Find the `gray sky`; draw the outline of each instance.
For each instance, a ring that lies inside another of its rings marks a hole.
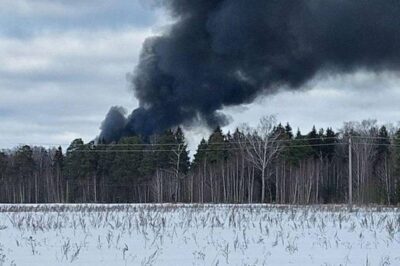
[[[160,33],[168,19],[161,9],[152,9],[150,1],[130,0],[111,1],[99,0],[64,1],[58,0],[1,0],[0,5],[0,147],[6,148],[15,146],[21,143],[36,144],[61,144],[65,146],[75,138],[80,137],[87,141],[93,139],[99,132],[99,126],[111,105],[122,105],[130,111],[138,105],[125,76],[135,68],[142,42],[146,37]],[[381,123],[397,123],[400,118],[400,91],[398,87],[400,80],[398,73],[385,73],[377,74],[360,71],[349,75],[319,77],[311,82],[301,91],[291,92],[283,90],[276,95],[261,97],[253,104],[227,108],[223,111],[231,116],[233,122],[224,129],[231,130],[241,123],[246,122],[255,125],[261,116],[267,114],[276,114],[279,121],[291,123],[294,128],[300,127],[304,131],[308,131],[314,124],[318,127],[332,126],[337,129],[345,121],[375,118]],[[208,132],[199,128],[193,128],[188,137],[193,148],[198,138]]]

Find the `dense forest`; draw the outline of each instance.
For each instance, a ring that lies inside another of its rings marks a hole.
[[[400,200],[400,129],[379,125],[373,120],[346,123],[336,133],[331,128],[317,130],[314,126],[306,135],[298,131],[294,132],[289,124],[277,124],[274,117],[261,118],[259,125],[255,128],[244,125],[235,131],[224,134],[220,128],[216,128],[207,139],[202,139],[191,161],[183,132],[179,127],[151,137],[132,136],[123,138],[116,143],[106,144],[99,140],[85,144],[81,139],[74,139],[67,150],[24,145],[0,152],[0,203],[77,203],[84,202],[115,203],[138,202],[255,203],[259,202],[300,204],[347,203],[349,184],[349,145],[351,149],[353,202],[361,204],[375,203],[382,204],[398,204]]]

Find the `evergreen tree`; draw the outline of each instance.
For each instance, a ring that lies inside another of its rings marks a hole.
[[[176,141],[174,133],[171,129],[169,129],[164,132],[159,138],[159,139],[158,143],[161,144],[156,147],[157,153],[157,159],[156,163],[158,169],[169,169],[175,166],[172,159],[174,157],[173,150],[176,149],[177,144]]]
[[[115,155],[111,170],[111,174],[108,185],[112,187],[111,191],[115,191],[113,200],[119,202],[127,202],[131,201],[131,189],[133,185],[138,184],[141,180],[141,176],[140,167],[142,162],[143,156],[143,146],[141,146],[142,142],[138,136],[122,138],[118,143],[119,146]]]
[[[8,157],[4,152],[0,152],[0,182],[6,177],[6,173],[8,166]]]
[[[200,166],[204,160],[207,160],[207,151],[204,150],[208,149],[208,145],[205,139],[203,138],[202,138],[197,148],[197,150],[195,154],[194,153],[194,158],[191,169],[192,168],[194,169]]]
[[[280,138],[287,138],[288,136],[286,134],[286,130],[282,125],[280,122],[276,127],[274,131],[277,132],[274,134],[276,134],[280,136],[282,137]]]
[[[66,176],[70,179],[76,179],[82,176],[81,169],[80,165],[83,160],[83,151],[82,153],[84,143],[82,139],[74,139],[70,145],[67,149],[66,154],[65,166]]]
[[[30,146],[26,145],[24,145],[17,150],[15,157],[15,165],[14,163],[15,172],[17,172],[19,177],[21,178],[20,181],[22,181],[25,179],[31,178],[33,177],[34,167],[35,166],[33,158],[33,152]]]
[[[389,135],[385,126],[382,126],[379,130],[377,142],[377,147],[378,158],[380,161],[383,157],[388,155],[389,154],[390,140]]]
[[[287,158],[289,162],[296,166],[298,166],[299,162],[302,160],[306,159],[314,154],[314,150],[309,145],[309,141],[305,140],[308,136],[303,136],[298,128],[296,135],[296,137],[290,142],[288,150]]]
[[[219,163],[224,161],[227,157],[227,148],[226,150],[227,143],[225,139],[225,137],[220,127],[217,127],[209,137],[208,142],[208,146],[207,157],[210,163]]]
[[[85,178],[85,174],[84,169],[81,164],[84,163],[84,156],[85,158],[84,149],[84,143],[82,139],[74,139],[71,143],[66,152],[65,163],[65,173],[67,186],[66,189],[66,198],[68,202],[73,201],[80,201],[77,195],[78,191],[76,191],[79,184],[78,182]]]
[[[119,144],[118,149],[115,149],[116,152],[112,166],[112,178],[118,183],[125,183],[129,184],[131,179],[139,177],[140,173],[139,169],[143,158],[143,146],[141,146],[142,142],[138,136],[129,137],[123,138],[117,143]]]
[[[285,133],[288,139],[293,139],[293,135],[292,128],[288,122],[285,127]]]
[[[311,145],[311,149],[313,150],[313,154],[314,158],[317,158],[321,156],[322,154],[322,149],[320,145],[321,143],[322,145],[322,139],[324,132],[323,134],[323,129],[320,129],[320,131],[318,133],[315,127],[314,125],[312,129],[307,136],[309,145]]]
[[[155,173],[157,164],[157,161],[156,152],[150,148],[146,148],[144,153],[143,155],[143,159],[141,162],[140,168],[139,169],[142,176],[149,176]]]
[[[328,159],[331,160],[334,154],[335,150],[335,144],[337,141],[337,134],[331,129],[333,128],[328,127],[325,134],[322,138],[323,138],[323,142],[324,146],[322,146],[322,149],[321,149],[323,157]]]
[[[64,157],[61,146],[59,146],[55,153],[53,157],[53,170],[56,175],[61,175],[62,171],[64,167]]]

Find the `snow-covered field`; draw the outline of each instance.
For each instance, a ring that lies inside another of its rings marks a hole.
[[[355,208],[352,213],[342,206],[302,206],[252,205],[159,205],[140,204],[136,205],[0,205],[0,265],[113,265],[247,265],[400,265],[400,210],[396,208]]]

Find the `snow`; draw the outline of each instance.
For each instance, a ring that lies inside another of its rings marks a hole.
[[[396,208],[364,207],[355,208],[350,213],[345,206],[295,206],[254,204],[248,205],[147,204],[105,205],[98,204],[78,205],[0,205],[0,265],[114,265],[236,265],[400,265],[400,210]]]

